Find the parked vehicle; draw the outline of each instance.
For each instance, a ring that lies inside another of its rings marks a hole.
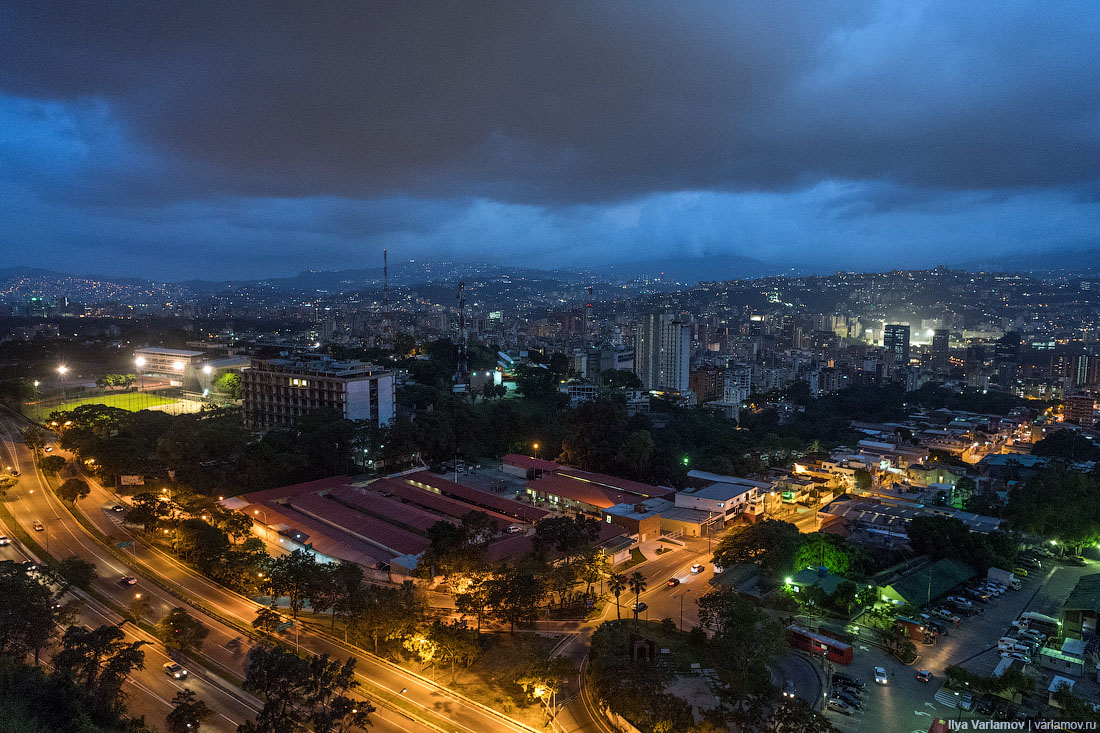
[[[851,715],[851,708],[846,703],[839,699],[834,698],[830,698],[826,704],[827,709],[836,712],[846,715]]]
[[[1087,564],[1083,558],[1079,556],[1067,556],[1062,559],[1068,564],[1075,566],[1082,567]]]
[[[946,598],[948,602],[964,608],[970,608],[973,606],[972,602],[966,599],[959,596],[950,596]]]
[[[841,691],[838,693],[834,691],[834,697],[835,697],[843,701],[852,708],[858,710],[862,708],[862,701],[858,696],[848,691]]]
[[[1000,655],[1002,659],[1009,658],[1021,661],[1025,664],[1031,664],[1031,658],[1025,652],[1013,650],[1003,651]]]
[[[701,573],[705,570],[705,566],[701,564],[693,564],[690,569],[691,573],[696,574]]]
[[[859,679],[844,673],[837,672],[833,674],[832,679],[834,684],[840,681],[861,690],[865,688],[865,684]]]
[[[965,711],[970,711],[974,706],[974,699],[972,693],[964,693],[959,700],[959,707]]]

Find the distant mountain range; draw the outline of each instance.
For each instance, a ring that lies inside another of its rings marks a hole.
[[[642,278],[667,285],[791,275],[823,274],[826,270],[820,267],[786,268],[746,256],[722,255],[652,259],[602,266],[544,269],[513,267],[481,263],[398,261],[389,266],[390,285],[401,286],[443,281],[503,278],[507,277],[572,284],[607,282],[618,284]],[[236,287],[266,287],[274,291],[338,293],[382,287],[383,267],[373,267],[331,271],[309,270],[289,277],[248,280],[187,280],[173,283],[107,275],[74,275],[41,268],[17,267],[0,268],[0,287],[10,289],[21,280],[53,281],[56,286],[72,285],[84,280],[133,287],[165,287],[188,290],[199,296]],[[1085,249],[977,259],[962,263],[947,263],[953,269],[994,272],[1093,274],[1100,272],[1100,248]]]

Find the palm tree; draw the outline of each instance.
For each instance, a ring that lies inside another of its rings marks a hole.
[[[634,608],[634,619],[636,624],[638,617],[638,605],[640,601],[640,593],[646,590],[647,586],[646,580],[640,571],[635,571],[630,576],[628,584],[630,591],[635,593],[636,597]]]
[[[608,580],[608,589],[616,597],[617,618],[621,621],[621,609],[619,599],[622,593],[627,589],[626,579],[621,573],[611,573]]]

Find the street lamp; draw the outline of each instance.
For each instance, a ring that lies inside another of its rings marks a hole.
[[[139,380],[139,392],[143,390],[143,378],[144,374],[143,369],[146,364],[146,360],[143,356],[138,356],[135,360],[135,364],[137,368],[138,372]]]
[[[540,446],[538,442],[534,442],[532,446],[533,450],[533,458],[537,459],[538,453],[538,451]]]

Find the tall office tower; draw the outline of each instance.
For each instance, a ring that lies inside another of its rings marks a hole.
[[[884,332],[884,348],[888,351],[893,351],[897,362],[903,365],[908,363],[910,356],[910,329],[909,325],[893,324],[885,325]]]
[[[671,313],[645,315],[639,322],[635,336],[635,364],[636,372],[646,390],[662,390],[685,391],[689,388],[689,370],[691,351],[691,324],[679,320]]]
[[[934,330],[931,347],[932,365],[934,371],[938,373],[947,373],[950,369],[949,344],[949,329],[939,328]]]

